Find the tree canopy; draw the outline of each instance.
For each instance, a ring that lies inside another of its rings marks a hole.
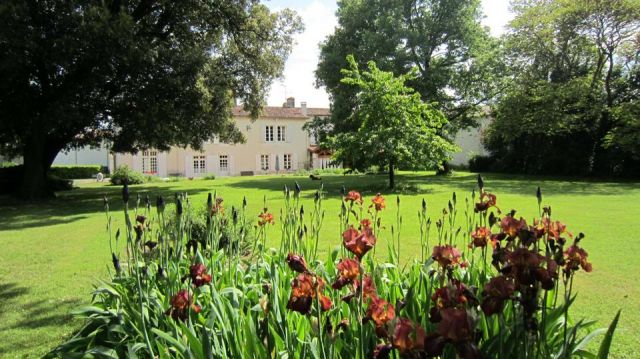
[[[441,111],[422,101],[419,93],[404,84],[417,76],[417,69],[404,75],[396,76],[391,72],[380,71],[372,60],[367,65],[368,71],[360,71],[354,57],[350,55],[347,59],[348,67],[342,70],[343,78],[341,82],[345,85],[355,87],[355,108],[348,120],[361,125],[354,131],[340,133],[328,138],[332,147],[336,149],[335,158],[349,164],[353,167],[367,167],[372,165],[389,166],[389,184],[392,189],[395,184],[394,169],[398,166],[407,169],[422,169],[437,166],[441,161],[448,159],[449,155],[456,147],[446,139],[446,132],[443,128],[447,123],[447,119]]]
[[[198,147],[215,133],[227,141],[242,141],[242,136],[231,121],[230,107],[237,98],[256,116],[271,82],[280,75],[292,44],[292,35],[302,28],[299,17],[290,10],[272,13],[263,5],[251,0],[222,1],[122,0],[100,1],[72,0],[33,1],[7,0],[0,5],[0,100],[0,152],[9,155],[22,155],[24,160],[24,177],[21,190],[23,196],[33,198],[46,194],[45,174],[60,149],[96,144],[107,139],[116,151],[132,151],[152,147],[163,150],[173,145]]]
[[[359,66],[366,66],[367,61],[374,61],[380,69],[399,75],[406,73],[415,67],[418,71],[407,83],[421,95],[423,100],[431,102],[449,118],[450,122],[447,126],[454,134],[457,129],[473,125],[482,111],[481,106],[494,96],[499,87],[498,82],[489,80],[501,69],[501,63],[495,54],[499,49],[496,40],[490,37],[487,29],[481,25],[482,12],[479,0],[425,0],[403,1],[359,0],[345,0],[338,3],[338,27],[321,45],[320,60],[316,71],[317,85],[326,87],[332,101],[332,119],[318,122],[315,126],[333,133],[350,131],[360,126],[350,115],[354,108],[355,98],[354,88],[342,83],[340,69],[347,67],[346,56],[352,53],[359,62]]]
[[[494,160],[493,169],[533,173],[590,174],[632,174],[640,170],[637,141],[639,125],[638,118],[638,56],[640,49],[637,33],[640,28],[640,2],[636,0],[614,0],[605,2],[593,0],[522,1],[512,2],[516,15],[505,38],[506,89],[499,96],[494,108],[495,119],[487,132],[485,142]]]

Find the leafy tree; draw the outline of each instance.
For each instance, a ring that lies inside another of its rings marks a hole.
[[[10,155],[23,155],[24,170],[20,194],[26,198],[38,198],[48,194],[45,175],[57,153],[62,149],[97,144],[108,139],[114,151],[132,151],[152,147],[163,150],[173,145],[198,147],[215,133],[228,141],[241,141],[242,137],[230,119],[230,108],[235,98],[239,98],[253,115],[257,115],[271,81],[281,74],[286,57],[291,49],[292,35],[301,29],[299,17],[289,9],[274,14],[256,1],[246,0],[223,1],[123,0],[92,1],[80,0],[23,1],[6,0],[0,6],[0,152]]]
[[[481,108],[499,91],[501,84],[496,79],[502,68],[499,43],[488,35],[488,30],[481,25],[482,12],[480,0],[415,0],[411,1],[355,0],[340,1],[337,15],[339,24],[334,33],[322,43],[319,63],[316,71],[317,85],[326,87],[332,101],[332,116],[329,121],[323,120],[315,123],[316,130],[332,133],[348,132],[360,127],[359,119],[351,116],[357,102],[355,89],[341,82],[340,69],[347,67],[346,56],[352,54],[360,61],[359,66],[366,66],[366,60],[373,60],[380,69],[400,75],[415,67],[417,71],[412,79],[407,79],[409,85],[417,91],[425,101],[433,101],[435,107],[444,112],[450,121],[447,125],[448,133],[456,133],[458,129],[475,124],[475,120],[484,113]]]
[[[346,58],[349,66],[341,71],[343,75],[342,84],[355,87],[355,109],[348,120],[361,124],[355,131],[337,134],[329,139],[332,145],[336,149],[335,158],[348,163],[355,161],[365,161],[355,165],[364,167],[373,165],[388,166],[390,189],[395,187],[395,168],[399,166],[405,168],[421,169],[432,166],[437,166],[441,161],[446,159],[455,148],[442,134],[447,121],[443,113],[432,106],[422,101],[419,94],[404,84],[417,76],[416,69],[405,75],[396,76],[391,72],[380,71],[372,60],[367,64],[368,71],[360,72],[355,58],[351,55]]]
[[[633,36],[640,23],[640,2],[621,0],[606,2],[590,0],[571,1],[567,0],[543,1],[522,0],[511,3],[516,15],[504,40],[508,86],[498,98],[494,107],[494,119],[485,137],[485,143],[495,160],[495,169],[531,173],[596,174],[614,174],[631,173],[636,164],[629,160],[634,147],[630,145],[638,128],[633,121],[634,99],[637,95],[633,84],[637,50],[633,51]]]

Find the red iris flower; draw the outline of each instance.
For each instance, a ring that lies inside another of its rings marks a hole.
[[[505,301],[511,297],[515,290],[515,283],[507,277],[503,276],[498,276],[491,279],[489,282],[485,284],[483,292],[483,301],[481,305],[483,312],[487,315],[491,315],[502,312]]]
[[[367,318],[373,321],[376,329],[376,333],[381,337],[386,337],[386,326],[389,322],[395,318],[395,309],[391,304],[384,300],[376,296],[370,297],[370,302],[366,312]]]
[[[449,285],[436,289],[432,296],[432,301],[434,301],[436,309],[441,309],[453,307],[463,307],[468,302],[477,300],[473,294],[465,284],[458,280],[454,279]]]
[[[444,245],[440,246],[436,246],[434,247],[432,256],[435,261],[439,263],[441,267],[445,268],[446,267],[455,265],[460,264],[461,258],[461,254],[459,250],[454,247],[450,245]]]
[[[223,198],[219,197],[217,197],[215,202],[216,202],[214,206],[212,206],[211,210],[211,214],[213,215],[220,214],[224,214]]]
[[[540,278],[538,276],[538,271],[546,258],[538,253],[526,248],[518,248],[506,254],[507,265],[501,270],[504,274],[513,277],[520,285],[529,285],[534,284],[535,280]]]
[[[589,254],[583,249],[574,244],[565,250],[565,266],[566,270],[571,271],[577,271],[580,267],[586,272],[592,272],[592,265],[587,259]]]
[[[471,244],[470,243],[470,247],[479,247],[484,248],[487,244],[491,239],[491,232],[489,228],[485,227],[477,227],[476,230],[471,233],[471,236],[473,240]]]
[[[349,191],[347,195],[344,197],[344,201],[355,202],[362,204],[363,201],[360,193],[356,191]]]
[[[361,233],[352,226],[343,233],[343,244],[347,250],[355,254],[358,259],[361,259],[367,252],[373,248],[376,242],[376,238],[373,233],[372,229],[369,227],[364,227]]]
[[[372,198],[372,205],[375,209],[376,211],[380,211],[386,207],[384,198],[382,197],[380,193],[377,193],[375,197]]]
[[[265,211],[259,215],[260,221],[259,219],[258,224],[259,226],[263,226],[266,224],[274,224],[275,222],[273,214],[269,213]]]
[[[302,256],[293,254],[294,253],[288,253],[288,255],[286,259],[286,261],[289,267],[293,270],[299,273],[303,273],[307,271],[307,265],[305,260]]]
[[[511,216],[506,216],[502,218],[500,225],[502,230],[508,237],[513,238],[517,237],[518,233],[522,230],[527,228],[526,221],[522,218],[519,220],[517,220]]]
[[[495,207],[496,205],[497,199],[495,195],[490,193],[486,192],[483,191],[480,196],[480,202],[476,203],[475,206],[475,212],[483,212],[487,210],[491,207]]]
[[[186,289],[182,289],[177,294],[172,297],[170,303],[171,307],[167,310],[166,315],[170,315],[174,320],[179,320],[186,321],[188,317],[190,307],[195,313],[199,313],[202,309],[200,307],[192,303],[192,298]]]
[[[193,284],[197,287],[210,283],[212,279],[211,275],[207,273],[207,269],[205,265],[201,263],[195,264],[190,267],[190,277]]]
[[[300,274],[291,282],[292,290],[287,306],[287,309],[299,312],[302,314],[310,314],[313,302],[317,295],[319,296],[320,305],[322,310],[329,310],[332,305],[331,299],[321,294],[324,287],[324,282],[322,278],[316,277],[306,271],[305,273]]]
[[[393,345],[402,353],[406,353],[415,350],[422,350],[424,347],[424,343],[426,335],[425,331],[420,325],[414,324],[411,320],[403,318],[399,318],[395,325],[393,337]]]
[[[348,284],[356,283],[358,278],[360,274],[360,263],[356,260],[347,258],[342,260],[337,264],[336,268],[338,272],[338,277],[334,283],[332,284],[332,288],[338,290],[342,288]]]

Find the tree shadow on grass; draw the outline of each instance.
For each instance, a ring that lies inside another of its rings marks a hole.
[[[451,176],[439,176],[434,174],[416,173],[406,172],[398,175],[396,180],[397,188],[393,190],[387,188],[387,175],[338,175],[322,176],[322,181],[313,181],[305,177],[295,177],[291,176],[255,178],[227,183],[228,187],[274,191],[282,191],[285,185],[292,189],[296,180],[304,190],[318,188],[322,182],[327,196],[332,197],[341,195],[343,185],[347,191],[351,189],[358,190],[364,195],[371,195],[379,192],[384,195],[427,195],[441,190],[450,191],[458,191],[464,194],[468,193],[477,188],[477,174],[464,172]],[[534,196],[539,185],[545,195],[623,195],[631,190],[640,190],[640,182],[621,180],[609,180],[586,178],[496,174],[483,174],[486,189],[500,194],[514,194]],[[311,198],[314,194],[310,192],[305,194]]]
[[[29,288],[21,286],[17,283],[2,283],[0,286],[0,302],[3,304],[0,307],[0,332],[7,333],[12,330],[21,329],[32,330],[38,328],[57,327],[68,323],[72,320],[71,310],[79,305],[81,301],[77,298],[61,300],[46,299],[30,300],[31,297]],[[33,338],[28,336],[23,338],[13,335],[0,341],[0,356],[7,355],[17,348],[28,348],[32,343]],[[25,313],[16,321],[8,321],[5,317],[8,310],[15,310],[17,305]]]
[[[0,230],[11,230],[65,224],[88,218],[89,214],[98,213],[104,211],[103,198],[107,198],[109,203],[110,211],[123,211],[123,205],[121,192],[123,187],[117,186],[78,188],[65,192],[59,192],[55,198],[36,203],[25,203],[6,196],[0,197]],[[144,206],[144,199],[147,194],[155,205],[155,198],[159,195],[163,196],[170,202],[176,192],[187,192],[190,196],[212,190],[202,186],[187,188],[177,185],[170,186],[144,185],[130,187],[131,198],[130,207],[135,205],[137,195],[142,196],[140,206]]]

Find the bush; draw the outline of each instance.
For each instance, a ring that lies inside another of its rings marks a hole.
[[[56,165],[52,166],[49,173],[59,178],[66,179],[76,179],[95,178],[98,172],[102,172],[104,174],[103,170],[103,166],[96,164],[94,165]]]
[[[131,170],[128,166],[124,165],[119,167],[115,170],[113,174],[111,174],[110,181],[113,185],[132,184],[141,184],[145,182],[145,177],[142,173]]]
[[[4,162],[0,162],[0,168],[5,168],[18,166],[18,164],[10,161],[6,161]]]
[[[468,167],[469,171],[474,172],[487,172],[492,170],[493,159],[489,156],[477,155],[473,155],[469,160]]]
[[[208,174],[202,178],[205,180],[215,180],[216,176],[213,174]]]
[[[491,358],[521,353],[528,358],[569,357],[597,357],[585,349],[595,335],[588,320],[573,322],[569,312],[575,297],[572,284],[576,273],[593,269],[582,246],[583,233],[575,236],[545,208],[531,226],[512,212],[504,216],[497,207],[497,196],[483,191],[483,181],[479,179],[479,195],[459,202],[454,193],[445,211],[435,211],[435,231],[424,201],[411,224],[420,228],[420,246],[413,255],[419,258],[399,266],[402,244],[400,202],[389,203],[379,194],[365,202],[359,193],[350,191],[335,214],[341,218],[341,235],[335,237],[343,248],[331,251],[323,262],[318,255],[318,241],[323,232],[323,192],[307,197],[298,190],[285,190],[285,202],[279,218],[273,217],[266,202],[257,216],[246,213],[246,201],[226,212],[221,201],[210,199],[201,211],[193,210],[187,196],[176,195],[175,204],[167,205],[159,198],[154,212],[147,198],[143,208],[124,209],[127,226],[120,252],[111,253],[114,269],[113,280],[94,291],[93,305],[77,311],[86,318],[85,325],[72,339],[56,348],[49,356],[82,357],[98,352],[110,357],[251,358],[288,357],[295,358],[369,358],[386,353],[392,357]],[[277,220],[281,237],[277,249],[263,250]],[[463,232],[454,219],[458,202],[469,203],[475,211],[464,210]],[[615,317],[598,353],[607,353],[619,315]],[[372,254],[381,243],[388,245],[387,259],[379,263]],[[118,236],[113,247],[113,230],[110,226],[110,248],[118,248]],[[384,214],[397,206],[397,213]]]

